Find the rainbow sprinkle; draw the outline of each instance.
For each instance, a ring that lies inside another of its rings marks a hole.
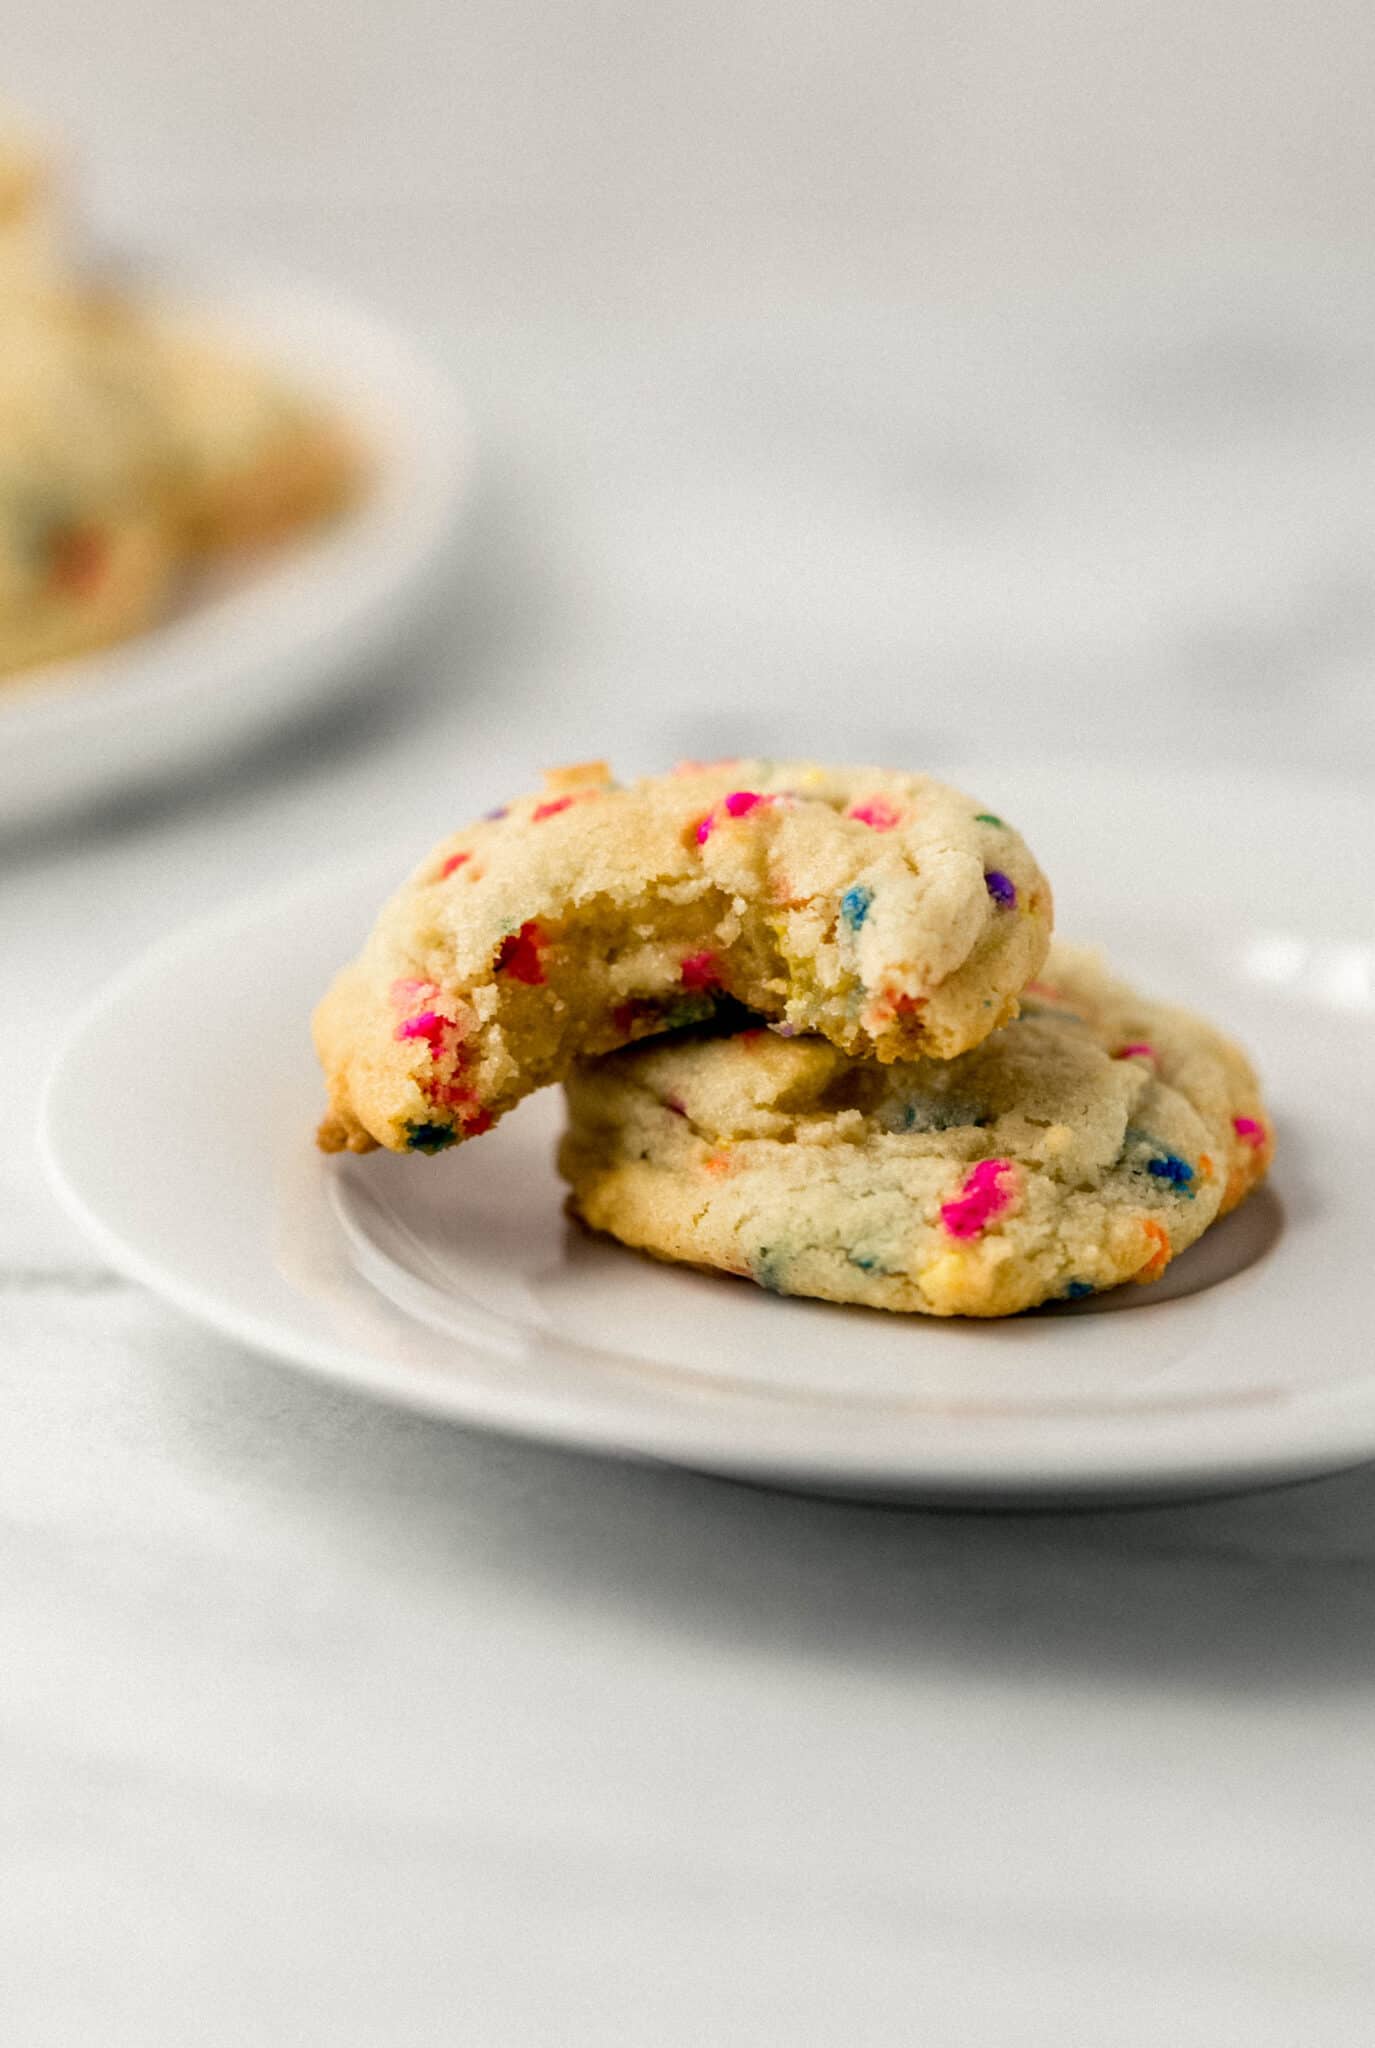
[[[563,796],[539,803],[532,812],[532,822],[539,822],[566,811],[576,801],[572,795]]]
[[[1146,1235],[1152,1242],[1155,1248],[1149,1257],[1137,1271],[1135,1278],[1139,1281],[1149,1281],[1158,1278],[1164,1271],[1172,1257],[1171,1240],[1163,1225],[1154,1219],[1143,1219],[1142,1227]]]
[[[440,868],[439,879],[445,879],[471,859],[471,854],[467,852],[457,852],[446,859]]]
[[[1157,1057],[1154,1047],[1146,1042],[1133,1042],[1123,1046],[1113,1056],[1118,1059],[1143,1058],[1155,1061]]]
[[[852,818],[867,825],[875,831],[886,832],[895,828],[900,822],[901,814],[893,805],[880,798],[874,798],[864,803],[852,806],[848,814]]]
[[[1193,1191],[1190,1185],[1194,1178],[1194,1168],[1180,1156],[1169,1152],[1147,1161],[1147,1171],[1153,1176],[1167,1181],[1182,1193],[1188,1194],[1192,1198]]]
[[[841,898],[840,907],[842,917],[851,930],[859,930],[865,921],[873,900],[873,890],[865,884],[857,883],[848,889]]]
[[[451,1127],[436,1123],[411,1123],[406,1126],[406,1145],[408,1150],[432,1154],[448,1148],[456,1142],[457,1135]]]
[[[397,1024],[394,1035],[398,1041],[423,1039],[429,1046],[432,1053],[437,1057],[443,1048],[445,1031],[452,1028],[447,1020],[434,1010],[428,1009],[404,1019]]]
[[[702,990],[719,986],[721,978],[717,956],[710,951],[700,951],[685,958],[681,963],[680,978],[684,987],[691,990]]]
[[[995,814],[984,812],[975,815],[975,821],[999,828],[1003,828],[1003,820]]]
[[[1001,871],[991,870],[985,872],[985,884],[989,895],[1001,908],[1009,909],[1015,906],[1017,899],[1015,886],[1009,877]]]
[[[1255,1118],[1244,1116],[1233,1118],[1233,1127],[1237,1136],[1241,1141],[1254,1149],[1259,1149],[1264,1145],[1266,1137],[1264,1125]]]
[[[967,1239],[979,1235],[995,1217],[1008,1207],[1015,1191],[1015,1167],[1009,1159],[993,1159],[979,1162],[968,1175],[957,1198],[942,1205],[940,1215],[943,1226],[952,1237]]]
[[[731,819],[738,819],[747,815],[759,806],[769,804],[773,800],[759,792],[745,790],[737,790],[725,795],[717,809]],[[696,829],[696,836],[698,844],[705,844],[718,822],[716,810],[700,821]]]
[[[783,1282],[787,1259],[779,1248],[763,1245],[753,1256],[750,1263],[751,1274],[758,1285],[772,1292],[786,1292]]]
[[[531,986],[543,985],[546,979],[541,957],[542,935],[535,921],[527,920],[516,933],[509,934],[501,943],[494,963],[496,971],[506,973],[513,979]]]

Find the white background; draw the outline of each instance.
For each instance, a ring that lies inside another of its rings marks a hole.
[[[412,325],[469,390],[484,468],[468,563],[444,636],[354,710],[182,789],[0,845],[0,1320],[5,1338],[0,1476],[0,2037],[28,2048],[424,2044],[1182,2044],[1364,2043],[1370,2039],[1375,1482],[1366,1474],[1237,1504],[1118,1517],[959,1519],[817,1504],[517,1447],[335,1397],[201,1334],[102,1270],[38,1187],[30,1133],[40,1072],[75,1002],[170,923],[286,871],[413,825],[418,843],[556,757],[610,751],[625,765],[751,746],[912,758],[1071,747],[1126,775],[1139,755],[1373,772],[1375,357],[1369,214],[1375,16],[1364,5],[866,4],[248,4],[157,9],[86,0],[5,23],[10,89],[77,146],[80,194],[109,242],[313,274]],[[1228,817],[1161,820],[1206,846]],[[189,1031],[214,989],[191,989],[168,1031]]]

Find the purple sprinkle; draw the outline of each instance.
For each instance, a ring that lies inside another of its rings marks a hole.
[[[499,806],[482,815],[485,821],[498,821],[508,816],[508,806]]]
[[[989,895],[1001,908],[1013,908],[1016,903],[1016,889],[1010,878],[1003,871],[991,870],[985,872],[985,882]]]

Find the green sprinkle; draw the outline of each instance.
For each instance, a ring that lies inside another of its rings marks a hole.
[[[786,1263],[784,1254],[776,1248],[766,1246],[760,1248],[751,1261],[751,1273],[757,1284],[773,1292],[782,1293],[787,1291],[782,1281]]]
[[[456,1142],[456,1134],[450,1126],[434,1123],[414,1123],[406,1126],[406,1142],[408,1150],[432,1154],[442,1151]]]
[[[716,1007],[713,997],[703,992],[682,995],[665,1006],[662,1013],[662,1025],[665,1030],[675,1030],[703,1022],[713,1015]]]
[[[999,828],[1003,828],[1003,820],[995,814],[988,813],[975,814],[975,821]]]

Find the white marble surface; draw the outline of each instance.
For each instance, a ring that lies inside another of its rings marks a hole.
[[[1245,23],[1226,105],[1189,11],[1168,5],[1105,101],[1135,9],[1034,9],[1009,44],[1006,9],[860,10],[669,10],[193,7],[155,53],[104,0],[87,0],[79,51],[57,67],[42,17],[20,33],[15,76],[109,167],[100,210],[126,235],[311,268],[413,322],[471,391],[486,463],[469,567],[443,639],[349,712],[189,787],[0,845],[0,2039],[32,2048],[639,2044],[986,2044],[1284,2048],[1369,2041],[1375,1860],[1375,1475],[1226,1504],[1116,1516],[966,1519],[813,1503],[485,1439],[330,1393],[209,1337],[102,1269],[38,1183],[33,1101],[56,1030],[84,991],[174,921],[373,834],[428,833],[546,759],[610,750],[624,763],[774,741],[869,755],[1073,745],[1123,775],[1135,755],[1211,754],[1375,777],[1370,487],[1375,453],[1375,316],[1364,227],[1370,16],[1334,6]],[[189,989],[167,1032],[191,1031],[214,989]]]

